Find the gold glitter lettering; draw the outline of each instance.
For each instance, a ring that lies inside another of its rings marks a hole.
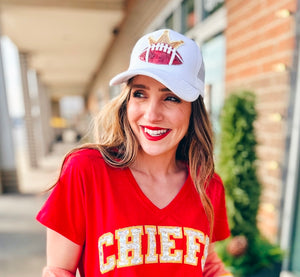
[[[181,263],[183,254],[182,255],[183,250],[175,250],[175,241],[170,238],[172,235],[174,239],[175,238],[181,239],[182,237],[182,228],[180,227],[158,227],[158,233],[160,234],[161,240],[161,249],[160,262],[163,263]],[[172,254],[171,252],[173,249],[175,254]]]
[[[203,254],[201,262],[202,270],[204,270],[204,268],[207,256],[208,256],[208,251],[209,241],[209,237],[206,235],[205,239],[205,243],[204,254]]]
[[[205,236],[203,233],[203,232],[193,229],[189,228],[184,228],[184,233],[186,237],[187,243],[187,252],[185,256],[184,257],[184,262],[185,264],[196,265],[198,264],[198,260],[197,253],[201,252],[200,251],[200,243],[204,244],[205,242],[204,240]],[[198,243],[197,241],[198,239]]]
[[[107,262],[105,264],[104,257],[104,253],[103,248],[105,244],[105,246],[109,246],[113,245],[114,241],[114,237],[112,233],[106,233],[99,238],[98,243],[99,254],[100,268],[101,273],[105,273],[114,269],[115,268],[116,262],[115,255],[112,255],[106,258]]]
[[[157,233],[156,228],[156,226],[145,226],[145,232],[148,236],[147,255],[146,253],[145,259],[145,263],[157,263],[158,261],[158,256],[156,252],[156,239],[155,237]]]
[[[117,267],[124,267],[136,265],[143,263],[143,257],[141,251],[142,245],[142,241],[141,237],[143,233],[143,226],[134,226],[136,227],[131,227],[120,229],[115,231],[115,236],[118,241],[118,254]]]

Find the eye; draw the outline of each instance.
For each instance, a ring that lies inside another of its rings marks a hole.
[[[132,92],[132,96],[135,98],[144,98],[145,96],[142,90],[137,90]]]
[[[169,101],[177,103],[181,103],[181,99],[175,96],[167,96],[165,99],[165,101]]]

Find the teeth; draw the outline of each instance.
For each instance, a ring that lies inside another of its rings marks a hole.
[[[145,128],[144,129],[145,133],[147,133],[152,136],[159,136],[166,133],[168,131],[166,130],[152,130]]]

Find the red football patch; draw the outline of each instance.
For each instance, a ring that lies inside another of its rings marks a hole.
[[[157,64],[163,64],[167,65],[170,64],[171,59],[172,55],[172,51],[171,53],[164,52],[159,50],[150,50],[149,53],[146,49],[139,57],[141,60],[147,62]],[[172,62],[172,65],[177,65],[182,64],[182,59],[180,55],[176,52],[175,56]],[[146,54],[148,54],[148,58],[147,60]]]

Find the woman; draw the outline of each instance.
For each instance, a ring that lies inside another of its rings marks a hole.
[[[82,276],[231,276],[225,269],[213,250],[213,242],[228,237],[229,233],[225,207],[224,190],[221,180],[214,172],[212,133],[203,102],[204,88],[204,67],[200,50],[195,42],[180,34],[171,30],[160,30],[144,36],[138,41],[132,52],[129,69],[110,80],[112,85],[127,83],[120,95],[107,105],[97,120],[97,144],[84,146],[71,152],[65,159],[59,179],[52,193],[36,218],[47,227],[47,266],[44,270],[44,276],[74,276],[77,268]]]

